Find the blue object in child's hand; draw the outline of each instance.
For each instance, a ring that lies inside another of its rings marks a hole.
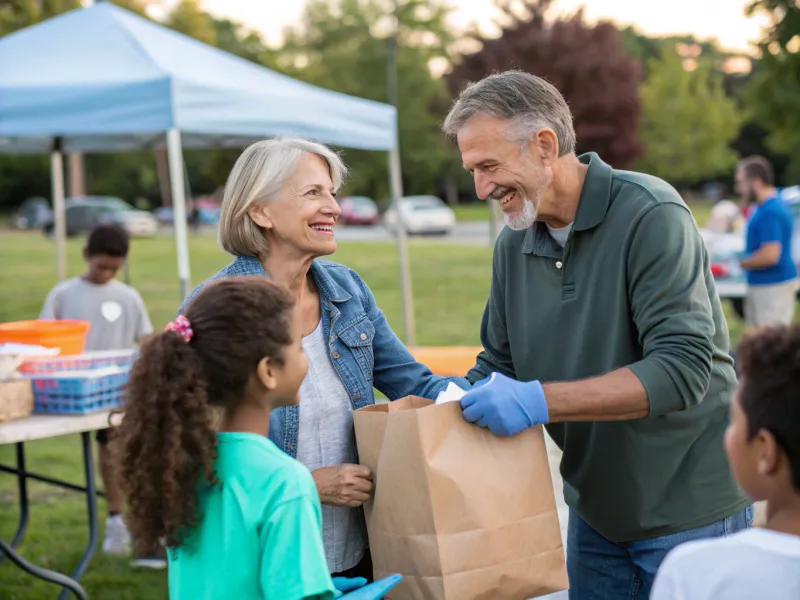
[[[370,584],[363,585],[341,596],[341,600],[379,600],[402,579],[402,575],[396,574],[382,579]],[[342,578],[335,578],[334,583],[338,589],[344,590],[336,582]]]
[[[332,580],[336,590],[343,593],[355,590],[362,587],[367,584],[367,579],[362,577],[355,578],[333,577]]]

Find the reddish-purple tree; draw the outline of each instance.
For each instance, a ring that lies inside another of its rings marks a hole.
[[[636,135],[641,108],[637,90],[641,71],[639,62],[630,56],[623,47],[618,31],[610,24],[602,23],[592,26],[584,23],[582,11],[566,19],[549,22],[544,15],[553,0],[523,0],[521,10],[513,10],[509,2],[497,2],[509,21],[499,38],[480,39],[482,50],[462,56],[448,76],[448,84],[454,96],[469,82],[478,80],[491,73],[515,68],[543,77],[559,89],[569,104],[574,117],[578,153],[594,151],[615,168],[628,168],[644,151]]]

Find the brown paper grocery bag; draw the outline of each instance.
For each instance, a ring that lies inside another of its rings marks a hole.
[[[360,462],[372,470],[375,483],[374,497],[364,506],[376,579],[395,573],[403,574],[403,581],[386,597],[392,600],[524,600],[568,588],[558,517],[541,426],[511,438],[497,438],[488,431],[464,421],[457,401],[436,406],[432,401],[410,396],[392,403],[365,407],[353,413]]]

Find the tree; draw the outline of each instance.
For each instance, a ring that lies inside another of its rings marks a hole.
[[[745,99],[756,120],[769,131],[768,144],[771,149],[790,156],[788,175],[795,178],[800,177],[800,82],[800,5],[794,0],[758,0],[748,4],[748,13],[753,14],[759,12],[768,14],[771,18],[772,26],[760,42],[761,60],[745,93]]]
[[[199,7],[196,0],[181,0],[169,14],[164,24],[174,30],[196,39],[207,44],[214,45],[216,42],[216,33],[208,14],[202,11]]]
[[[381,102],[387,102],[387,55],[393,5],[392,0],[311,0],[306,6],[301,25],[286,32],[286,42],[278,56],[278,67],[289,75],[322,87]],[[445,20],[449,10],[443,0],[399,0],[398,5],[399,28],[397,61],[398,79],[398,113],[400,148],[404,171],[404,186],[407,193],[430,193],[435,191],[442,171],[456,159],[455,154],[440,132],[439,127],[450,98],[443,80],[432,75],[429,65],[432,61],[445,59],[451,39]],[[346,159],[354,174],[348,185],[348,193],[363,193],[381,200],[388,196],[387,160],[384,153],[346,150]]]
[[[516,68],[544,78],[556,86],[568,102],[573,113],[579,152],[595,151],[616,168],[628,168],[643,150],[636,136],[640,107],[637,90],[640,74],[640,64],[627,53],[621,42],[619,33],[612,25],[605,23],[591,26],[584,23],[582,11],[562,21],[548,22],[545,15],[553,0],[524,0],[521,10],[514,10],[509,2],[499,3],[507,21],[499,38],[478,40],[482,45],[481,51],[463,56],[447,78],[453,95],[471,81],[476,81],[493,72]]]
[[[244,28],[236,22],[226,19],[220,19],[209,15],[210,24],[214,32],[215,45],[220,49],[255,63],[268,66],[275,66],[275,52],[266,46],[259,34]]]
[[[81,0],[5,0],[0,5],[0,36],[19,30],[67,11],[81,7]]]
[[[146,11],[148,6],[157,2],[157,0],[100,0],[103,1],[108,1],[111,3],[145,18],[149,18]]]
[[[736,137],[744,118],[733,99],[726,97],[721,78],[706,60],[684,66],[684,60],[674,52],[663,52],[661,59],[650,62],[648,79],[640,86],[643,114],[640,129],[640,136],[646,148],[645,154],[636,164],[637,169],[657,176],[676,184],[692,184],[706,177],[726,173],[735,163],[738,155],[728,146]]]

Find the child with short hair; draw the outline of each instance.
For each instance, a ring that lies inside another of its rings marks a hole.
[[[206,286],[175,321],[145,343],[131,375],[120,432],[123,440],[123,463],[129,508],[129,525],[135,537],[151,544],[162,540],[168,548],[170,596],[171,600],[222,599],[330,600],[340,595],[328,571],[322,540],[320,502],[312,476],[303,465],[284,453],[268,438],[271,413],[298,404],[299,390],[309,365],[302,347],[301,317],[287,291],[262,277],[233,277]],[[400,576],[365,586],[366,580],[340,582],[340,589],[360,588],[345,598],[380,598]]]
[[[143,338],[153,332],[146,307],[139,293],[128,285],[114,278],[124,264],[129,251],[129,235],[123,228],[113,225],[100,225],[91,231],[82,254],[87,265],[86,274],[58,283],[48,295],[40,314],[40,319],[59,319],[88,321],[91,325],[86,340],[85,348],[87,352],[134,349]],[[124,505],[124,500],[117,462],[114,455],[114,441],[109,439],[109,429],[97,431],[99,468],[104,486],[108,511],[103,551],[109,554],[123,556],[130,553],[131,539],[121,515]],[[163,559],[160,565],[155,562],[150,566],[164,566]]]
[[[800,397],[800,325],[765,328],[747,336],[740,344],[737,360],[741,375],[739,385],[731,403],[731,420],[725,436],[725,446],[735,477],[754,501],[766,500],[767,512],[765,527],[749,529],[722,539],[689,542],[676,548],[667,556],[656,577],[651,596],[651,600],[798,600],[800,596]]]

